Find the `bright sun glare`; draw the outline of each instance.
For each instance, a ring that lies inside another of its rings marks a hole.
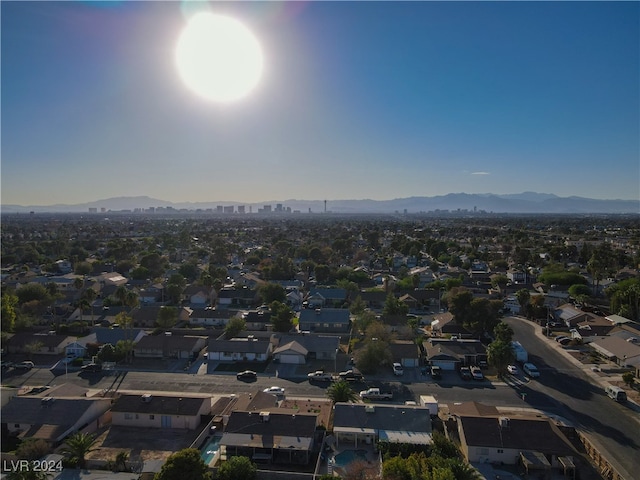
[[[179,74],[187,86],[200,95],[210,100],[221,102],[229,102],[245,97],[257,84],[263,71],[263,58],[261,46],[250,30],[234,18],[202,11],[191,18],[179,37],[176,49],[176,61]]]

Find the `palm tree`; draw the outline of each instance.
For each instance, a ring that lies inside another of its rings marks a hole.
[[[116,456],[115,461],[116,469],[119,465],[120,466],[122,471],[126,471],[127,467],[126,462],[127,462],[129,457],[129,453],[125,451],[120,451]]]
[[[351,387],[349,383],[343,380],[339,380],[333,384],[328,388],[326,393],[329,398],[335,403],[340,402],[352,402],[357,401],[358,395]]]
[[[77,432],[71,436],[66,440],[66,444],[60,451],[67,456],[70,461],[75,461],[79,468],[84,468],[86,461],[85,457],[89,453],[95,450],[94,445],[96,444],[97,440],[94,434],[92,434]]]

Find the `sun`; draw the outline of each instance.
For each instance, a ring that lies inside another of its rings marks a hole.
[[[234,18],[202,11],[191,18],[179,36],[175,52],[177,68],[180,76],[187,86],[202,97],[216,102],[229,102],[240,99],[250,93],[259,82],[263,69],[263,56],[260,44],[252,32],[244,25]]]

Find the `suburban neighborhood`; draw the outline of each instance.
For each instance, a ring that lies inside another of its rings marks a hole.
[[[2,474],[8,478],[20,468],[46,465],[46,479],[91,478],[91,472],[107,472],[117,479],[155,479],[176,462],[186,462],[219,478],[238,478],[243,467],[262,479],[399,478],[411,461],[427,472],[446,464],[453,478],[565,478],[629,480],[638,464],[637,437],[640,419],[640,233],[636,216],[584,217],[472,215],[261,215],[111,212],[108,218],[101,215],[45,214],[2,216]]]

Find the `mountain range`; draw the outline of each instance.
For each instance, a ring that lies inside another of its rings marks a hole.
[[[327,200],[326,211],[333,213],[370,214],[381,213],[411,213],[453,211],[524,214],[640,214],[640,200],[604,200],[572,196],[563,198],[553,194],[530,192],[516,194],[476,194],[456,193],[429,197],[425,196],[380,200],[363,199],[357,200]],[[299,200],[295,199],[266,201],[258,203],[248,203],[220,201],[190,203],[186,202],[176,203],[144,196],[118,197],[78,204],[32,205],[27,206],[7,204],[1,205],[2,214],[19,213],[87,213],[91,207],[100,212],[132,211],[153,208],[172,208],[178,210],[215,210],[217,206],[233,206],[235,211],[237,206],[244,205],[246,212],[256,213],[266,205],[271,205],[273,210],[279,204],[294,211],[320,213],[325,212],[325,200]]]

